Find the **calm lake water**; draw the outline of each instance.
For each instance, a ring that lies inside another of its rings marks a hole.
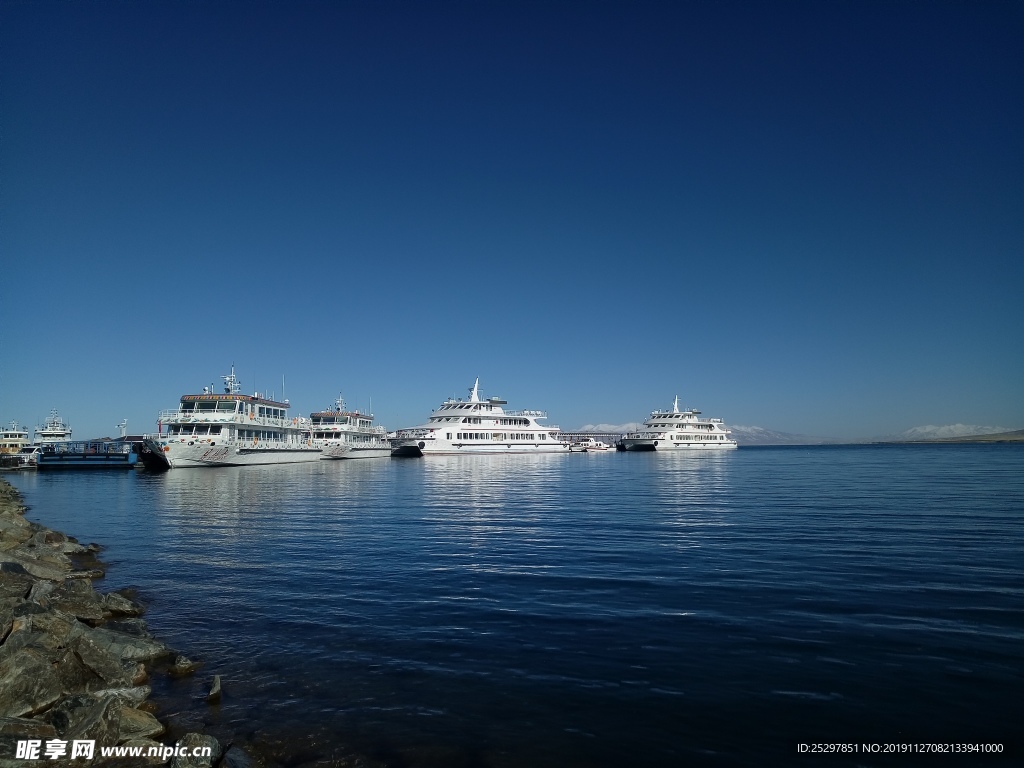
[[[134,586],[150,608],[146,618],[153,633],[205,666],[194,680],[154,679],[155,696],[176,730],[201,726],[225,740],[245,740],[279,766],[335,765],[516,768],[707,765],[1009,764],[1021,759],[1024,681],[1024,445],[893,446],[746,448],[720,455],[625,454],[363,460],[288,466],[133,472],[6,474],[30,505],[29,518],[106,548],[102,557],[111,566],[100,590]],[[1002,756],[802,756],[798,743],[999,743]],[[211,675],[222,675],[225,699],[217,708],[198,701]]]

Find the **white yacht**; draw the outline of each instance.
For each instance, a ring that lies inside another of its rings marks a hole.
[[[12,421],[9,427],[0,430],[0,456],[19,453],[23,447],[29,445],[28,437],[29,433],[27,429],[20,426],[17,421]]]
[[[644,424],[643,430],[626,434],[616,445],[620,450],[633,451],[706,450],[736,449],[737,444],[721,419],[699,419],[700,411],[692,409],[679,410],[678,395],[674,401],[671,411],[653,411]]]
[[[333,407],[323,411],[310,413],[310,428],[313,442],[322,448],[321,459],[345,459],[390,457],[391,447],[385,428],[373,425],[374,415],[347,410],[344,400],[339,396]]]
[[[224,377],[224,394],[215,394],[212,387],[204,387],[203,394],[188,394],[182,396],[177,410],[162,411],[158,416],[159,434],[145,436],[142,461],[150,469],[296,463],[320,460],[322,449],[311,440],[309,420],[288,417],[289,401],[279,402],[258,393],[243,395],[232,365],[230,374]]]
[[[41,446],[71,442],[72,430],[58,414],[57,409],[52,409],[48,417],[42,426],[35,426],[33,443]]]
[[[479,379],[477,378],[467,401],[450,399],[441,404],[431,415],[426,424],[413,428],[398,430],[391,442],[393,456],[421,456],[431,454],[451,454],[542,453],[569,452],[569,441],[563,439],[557,426],[539,424],[540,420],[548,418],[546,412],[530,410],[506,411],[502,408],[508,402],[494,396],[483,401],[479,394]]]
[[[612,446],[606,443],[599,441],[592,437],[586,437],[570,444],[569,448],[570,452],[600,452],[612,450]]]
[[[28,437],[29,433],[28,429],[20,426],[17,421],[12,421],[9,427],[0,430],[0,467],[8,469],[35,467],[38,447],[30,445]]]

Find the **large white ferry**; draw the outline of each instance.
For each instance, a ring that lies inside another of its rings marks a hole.
[[[653,411],[645,422],[643,430],[626,434],[616,445],[620,450],[633,451],[700,450],[735,449],[737,444],[721,419],[698,419],[700,411],[692,409],[679,410],[678,395],[674,401],[671,411]]]
[[[323,411],[310,413],[310,428],[313,441],[322,448],[321,459],[331,459],[380,458],[391,456],[391,446],[384,427],[373,425],[374,415],[347,410],[344,400],[339,396],[333,407]]]
[[[288,417],[289,401],[279,402],[259,394],[243,395],[232,365],[230,374],[224,377],[224,394],[214,394],[211,387],[204,387],[204,393],[183,395],[177,410],[162,411],[159,415],[159,434],[145,436],[144,443],[149,451],[143,451],[141,458],[150,469],[294,463],[320,460],[322,449],[310,438],[310,425],[308,420]]]
[[[391,441],[393,456],[420,456],[430,454],[453,454],[540,453],[569,452],[569,441],[562,438],[558,426],[539,424],[540,420],[548,418],[546,412],[530,410],[506,411],[502,408],[508,402],[495,397],[481,400],[479,394],[479,380],[477,377],[468,401],[448,399],[432,413],[426,424],[412,428],[399,430]]]

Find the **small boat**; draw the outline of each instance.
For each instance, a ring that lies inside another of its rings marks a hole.
[[[333,407],[323,411],[310,413],[310,429],[313,442],[322,448],[321,459],[385,458],[391,456],[391,445],[387,438],[386,428],[373,425],[374,415],[347,410],[344,400],[339,396]]]
[[[698,418],[700,411],[693,409],[679,410],[677,395],[671,410],[653,411],[644,423],[644,429],[624,435],[617,444],[618,450],[633,451],[712,450],[737,449],[737,442],[730,437],[731,433],[720,418],[702,419]]]
[[[426,424],[413,428],[398,430],[392,441],[392,455],[417,457],[429,454],[480,454],[559,453],[569,451],[569,442],[563,439],[557,426],[543,425],[538,422],[547,418],[546,412],[530,410],[505,411],[503,407],[508,401],[495,397],[480,399],[478,377],[473,387],[469,387],[470,397],[466,401],[449,398],[432,413]]]
[[[138,454],[133,443],[125,440],[107,440],[57,442],[38,446],[39,450],[35,457],[36,468],[40,470],[57,469],[133,469],[138,459]]]
[[[612,446],[600,441],[598,441],[591,437],[574,442],[569,447],[569,452],[595,452],[612,451]]]
[[[147,469],[165,470],[172,468],[258,465],[310,462],[320,460],[322,448],[312,442],[308,420],[288,417],[289,401],[279,402],[259,393],[243,395],[232,365],[231,374],[221,377],[225,382],[223,395],[214,393],[212,387],[204,387],[203,393],[182,395],[177,410],[161,412],[158,417],[159,433],[145,436],[141,457]]]

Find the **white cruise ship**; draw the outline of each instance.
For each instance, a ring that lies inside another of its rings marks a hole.
[[[159,414],[160,433],[145,436],[142,460],[151,469],[296,463],[320,460],[322,449],[311,440],[309,420],[288,417],[289,401],[278,402],[257,393],[252,396],[241,394],[239,382],[232,366],[230,374],[224,377],[224,394],[217,394],[205,386],[202,394],[188,394],[182,396],[177,410],[163,411]]]
[[[333,407],[323,411],[310,413],[310,428],[313,441],[322,448],[321,459],[345,459],[390,457],[391,453],[391,446],[384,427],[373,425],[374,415],[347,410],[344,400],[339,396]]]
[[[569,451],[569,441],[562,438],[557,426],[543,425],[538,422],[547,418],[546,412],[526,410],[506,411],[502,408],[508,401],[493,397],[481,401],[479,394],[479,379],[477,378],[467,401],[450,399],[441,404],[431,415],[426,424],[412,428],[399,430],[391,441],[393,456],[420,456],[432,454],[461,454],[552,453]]]
[[[679,410],[678,395],[674,401],[671,411],[653,411],[644,424],[643,430],[626,434],[616,445],[620,450],[635,451],[708,450],[735,449],[738,445],[721,419],[703,419],[697,418],[701,411],[690,409]]]

